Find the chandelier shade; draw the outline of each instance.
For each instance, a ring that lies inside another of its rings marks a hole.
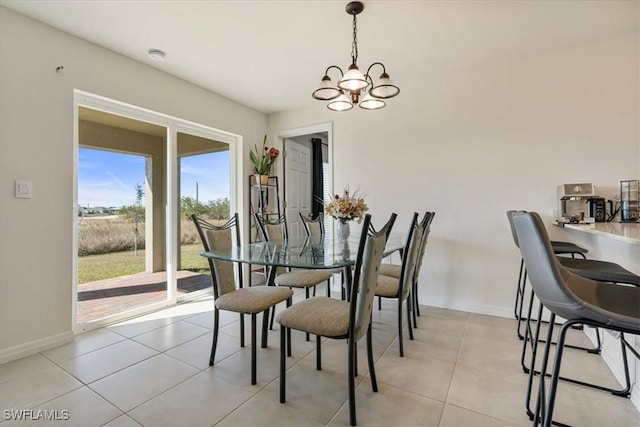
[[[323,101],[330,101],[326,106],[333,111],[346,111],[352,109],[357,103],[362,109],[369,110],[383,109],[386,105],[385,99],[392,98],[399,94],[400,90],[391,80],[384,65],[380,62],[375,62],[368,67],[367,72],[363,74],[357,65],[358,54],[357,35],[357,15],[364,10],[364,3],[357,1],[352,1],[346,5],[345,11],[352,16],[353,39],[352,43],[351,64],[345,73],[337,65],[332,65],[327,68],[319,86],[312,94],[312,98]],[[374,66],[382,66],[382,74],[375,85],[370,73]],[[341,72],[337,85],[334,85],[329,76],[329,71],[334,68]]]
[[[325,74],[321,81],[319,88],[312,94],[313,98],[320,100],[332,100],[340,96],[342,93],[339,89],[334,86],[330,78]]]
[[[383,72],[378,82],[375,86],[370,89],[369,93],[373,96],[377,98],[386,99],[391,98],[399,94],[400,90],[391,80],[386,72]]]
[[[338,83],[338,87],[344,90],[352,92],[361,90],[365,88],[369,85],[363,73],[358,69],[357,65],[353,64],[349,68],[347,72],[343,77]]]
[[[381,99],[372,96],[370,92],[364,95],[359,104],[362,109],[369,110],[374,110],[382,108],[386,106],[386,103]]]
[[[347,111],[352,109],[353,105],[350,99],[343,93],[338,97],[330,102],[327,106],[330,110],[335,111]]]

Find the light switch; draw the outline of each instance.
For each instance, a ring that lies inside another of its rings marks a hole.
[[[28,199],[32,198],[32,182],[27,180],[15,180],[15,197],[17,198]]]

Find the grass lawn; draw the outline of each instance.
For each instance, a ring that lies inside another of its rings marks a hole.
[[[145,250],[139,250],[136,257],[133,251],[118,252],[99,255],[93,255],[78,257],[78,283],[80,284],[127,275],[143,272],[145,268]],[[206,260],[198,255],[202,250],[202,244],[194,244],[181,246],[182,255],[181,262],[181,269],[193,271],[205,274],[210,274]]]

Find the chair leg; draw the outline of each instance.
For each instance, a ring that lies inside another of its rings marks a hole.
[[[256,347],[257,343],[256,334],[256,328],[257,318],[256,313],[252,313],[251,316],[251,384],[254,385],[257,383],[257,368],[256,359],[257,351]]]
[[[372,329],[370,323],[367,333],[367,350],[368,364],[371,381],[372,391],[377,392],[378,391],[377,382],[375,371],[373,356],[372,341]]]
[[[212,345],[209,363],[209,366],[213,366],[214,364],[215,355],[217,346],[218,335],[219,323],[219,310],[216,308],[214,308],[214,317],[213,336]]]
[[[357,359],[356,350],[356,343],[355,339],[348,339],[348,395],[349,405],[350,425],[355,427],[356,423],[356,417],[355,394],[355,377],[357,374],[357,367],[356,363]]]
[[[524,260],[521,258],[520,268],[519,273],[517,285],[517,290],[514,305],[514,315],[515,319],[520,320],[520,318],[518,314],[518,307],[521,306],[522,302],[521,295],[521,281],[523,272],[524,264]]]
[[[529,321],[527,319],[527,324],[525,330],[525,339],[522,346],[526,347],[530,341],[532,346],[531,355],[531,365],[529,369],[524,371],[528,374],[528,381],[525,404],[526,412],[531,421],[534,419],[534,414],[530,407],[530,400],[533,387],[533,380],[536,372],[535,369],[535,364],[537,355],[538,345],[540,342],[540,331],[542,322],[536,322],[536,329],[535,336],[532,335]],[[521,363],[524,370],[524,357],[526,348],[523,348],[522,353],[522,358]],[[542,317],[543,306],[540,305],[538,313],[538,319]],[[527,316],[530,318],[531,314]],[[531,307],[529,311],[531,313]]]
[[[271,312],[269,324],[269,329],[272,330],[273,330],[275,315],[275,307],[274,305],[271,309]],[[265,320],[267,320],[266,318]]]
[[[261,335],[261,348],[267,348],[268,342],[268,325],[269,312],[275,312],[275,305],[263,312],[262,337]]]
[[[536,427],[538,423],[545,419],[544,409],[545,411],[544,403],[546,402],[545,391],[545,381],[550,349],[552,345],[552,339],[555,320],[555,314],[551,313],[545,346],[545,350],[543,355],[539,386],[539,390],[533,422]]]
[[[244,331],[245,333],[244,322],[244,316],[241,312],[240,314],[240,346],[243,347],[245,346],[245,336]]]
[[[305,290],[305,298],[308,299],[309,299],[310,296],[309,287],[306,287]],[[306,341],[310,341],[310,335],[307,331],[305,334],[305,337]],[[315,295],[315,285],[314,287],[314,297]]]
[[[412,317],[410,311],[411,305],[412,297],[410,294],[407,300],[406,299],[407,311],[407,318],[408,324],[409,336],[410,340],[414,340],[414,337],[412,323]]]
[[[412,288],[414,293],[416,313],[417,316],[421,316],[420,311],[419,299],[418,294],[418,284],[417,280],[414,280],[412,284]]]
[[[398,307],[397,311],[398,317],[397,321],[398,325],[398,333],[399,353],[400,357],[404,357],[403,344],[402,322],[402,302],[400,298],[398,298]]]
[[[320,335],[316,335],[316,368],[318,371],[321,370],[321,337]]]
[[[292,352],[291,333],[291,329],[289,328],[284,328],[286,329],[287,337],[287,356],[290,357],[292,356]],[[290,307],[292,304],[292,297],[289,297],[286,301],[286,307]],[[282,325],[281,328],[283,328]]]
[[[557,341],[556,352],[551,381],[549,389],[549,393],[546,404],[546,409],[542,421],[543,427],[550,427],[552,421],[553,411],[555,403],[555,398],[559,376],[560,367],[564,348],[564,344],[566,336],[566,331],[576,322],[570,321],[566,321],[561,327]]]
[[[331,297],[331,278],[327,280],[327,297]]]
[[[520,294],[520,303],[518,312],[517,333],[518,338],[522,340],[523,336],[520,331],[521,325],[522,319],[523,321],[522,315],[524,303],[524,298],[526,286],[527,278],[527,272],[525,267],[522,278],[523,277],[521,286],[518,291]]]
[[[413,327],[417,328],[417,323],[418,309],[417,298],[416,294],[417,290],[414,285],[416,284],[413,281],[412,285],[412,289],[409,296],[407,301],[409,305],[407,306],[411,308],[412,315]]]
[[[280,330],[280,374],[279,383],[280,403],[285,403],[286,399],[286,389],[285,391],[286,383],[286,365],[285,348],[287,345],[286,341],[287,333],[288,328],[281,325]]]
[[[286,385],[286,379],[287,363],[286,358],[284,354],[285,349],[287,340],[287,328],[281,325],[280,326],[280,403],[286,402],[286,393],[285,389]]]
[[[378,306],[379,312],[382,308],[381,305],[382,305],[381,301],[382,301],[380,296],[378,296]]]

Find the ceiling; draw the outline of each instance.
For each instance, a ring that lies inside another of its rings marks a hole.
[[[344,69],[349,66],[351,45],[351,18],[344,10],[347,1],[322,0],[284,1],[170,1],[106,1],[0,0],[1,5],[210,90],[267,114],[318,105],[311,95],[328,65],[337,65]],[[638,32],[638,0],[572,1],[520,1],[516,0],[426,1],[378,0],[365,2],[365,11],[358,16],[359,65],[363,71],[375,60],[384,62],[391,77],[405,94],[419,87],[445,84],[452,73],[493,62],[508,61],[548,51],[576,46],[625,33]],[[167,54],[164,62],[152,62],[147,55],[147,49],[159,48]]]

